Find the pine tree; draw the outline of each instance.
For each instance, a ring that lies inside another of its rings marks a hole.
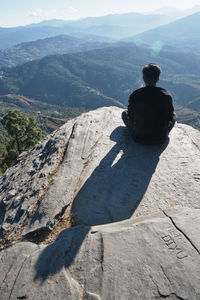
[[[12,164],[18,155],[34,146],[41,138],[42,132],[40,128],[39,128],[35,119],[22,112],[17,110],[13,110],[5,114],[1,122],[7,131],[10,136],[9,142],[7,146],[7,156],[5,157],[5,161],[8,166]]]

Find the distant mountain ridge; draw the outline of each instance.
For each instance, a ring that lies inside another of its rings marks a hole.
[[[149,12],[149,13],[169,15],[173,16],[177,18],[182,18],[193,14],[200,11],[200,5],[196,5],[188,9],[180,9],[172,7],[166,7],[168,6],[162,7],[160,8]]]
[[[46,20],[39,23],[31,24],[28,26],[50,26],[61,27],[65,26],[76,27],[80,29],[92,27],[91,26],[107,25],[120,26],[143,26],[139,24],[137,24],[142,22],[146,24],[147,22],[151,22],[152,23],[148,25],[150,26],[155,26],[159,23],[163,23],[167,22],[167,23],[174,19],[173,17],[167,16],[163,14],[161,17],[160,14],[153,13],[145,14],[133,12],[128,12],[130,13],[114,14],[110,14],[103,16],[93,17],[89,17],[77,20],[62,20],[56,19],[50,20]]]
[[[177,20],[169,24],[161,26],[157,28],[153,29],[132,37],[125,39],[125,41],[134,42],[138,45],[145,46],[152,46],[158,41],[162,42],[163,47],[169,47],[173,51],[178,49],[182,51],[196,51],[200,53],[200,37],[199,33],[198,28],[200,28],[200,12],[196,13],[188,16]]]
[[[40,23],[32,24],[25,26],[21,26],[13,28],[0,28],[0,49],[5,49],[24,42],[28,42],[63,34],[70,35],[81,38],[91,34],[97,37],[91,37],[92,40],[103,41],[108,41],[111,39],[117,40],[140,33],[144,31],[170,22],[174,20],[174,17],[163,15],[148,14],[150,15],[135,13],[128,13],[126,14],[116,14],[99,17],[87,18],[75,21],[53,20],[44,21]]]
[[[0,49],[5,49],[21,43],[35,41],[39,39],[43,39],[53,37],[60,35],[69,35],[74,37],[83,38],[87,41],[91,41],[106,42],[111,41],[109,38],[96,36],[97,35],[88,35],[87,32],[82,31],[76,28],[73,28],[68,26],[62,27],[40,26],[32,27],[26,26],[22,26],[24,27],[8,28],[0,28]]]
[[[52,20],[44,21],[34,26],[53,26],[57,27],[64,26],[68,26],[82,30],[84,30],[90,34],[95,34],[101,36],[105,36],[116,39],[122,38],[124,36],[130,36],[130,35],[145,31],[151,28],[155,28],[160,25],[169,23],[175,19],[169,15],[151,14],[145,14],[130,12],[131,13],[117,14],[112,14],[104,16],[96,17],[90,17],[78,20],[72,21]]]

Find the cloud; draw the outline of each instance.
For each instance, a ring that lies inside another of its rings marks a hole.
[[[39,18],[44,16],[44,11],[42,9],[38,8],[39,9],[36,9],[32,11],[29,12],[29,16],[32,17],[34,17]]]
[[[56,9],[48,10],[44,10],[40,8],[37,8],[33,10],[28,12],[29,17],[41,20],[44,19],[58,18],[65,19],[72,19],[77,18],[80,12],[78,9],[72,6],[68,6],[63,9]]]
[[[72,6],[65,6],[65,7],[60,14],[59,14],[61,18],[70,20],[77,19],[77,17],[80,17],[81,13],[80,14],[80,10]]]
[[[69,13],[74,14],[78,13],[80,11],[74,7],[70,6],[68,9]]]
[[[45,18],[54,16],[57,12],[56,9],[49,10],[47,11],[40,8],[38,8],[32,11],[29,11],[29,15],[30,17],[41,18]]]

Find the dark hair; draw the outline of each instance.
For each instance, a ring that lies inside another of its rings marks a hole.
[[[143,74],[143,78],[145,82],[146,83],[150,84],[151,83],[156,83],[159,79],[160,74],[162,71],[160,67],[158,65],[154,64],[148,64],[144,66],[142,70]]]

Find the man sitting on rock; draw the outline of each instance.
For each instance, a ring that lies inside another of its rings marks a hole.
[[[155,64],[149,64],[144,66],[142,70],[143,74],[143,79],[145,83],[145,87],[136,90],[130,95],[129,100],[128,109],[122,113],[122,118],[125,124],[129,130],[135,142],[146,144],[159,144],[164,143],[175,123],[175,118],[174,109],[171,96],[168,91],[162,88],[155,86],[158,80],[161,72],[161,68]]]

